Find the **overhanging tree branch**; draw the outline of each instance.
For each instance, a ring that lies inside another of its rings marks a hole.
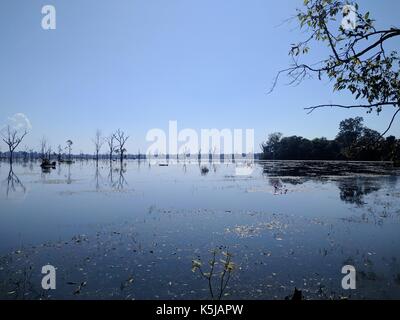
[[[364,108],[371,109],[375,107],[381,106],[385,106],[389,105],[393,106],[397,106],[397,103],[395,102],[389,102],[385,103],[367,104],[354,105],[350,105],[332,104],[323,104],[304,108],[304,109],[309,111],[308,114],[312,113],[315,110],[320,108],[333,107],[348,109],[359,108]]]
[[[340,91],[347,90],[354,96],[356,100],[360,99],[362,103],[353,105],[323,104],[306,108],[310,113],[317,109],[325,107],[336,107],[349,109],[354,108],[366,109],[370,113],[373,109],[379,114],[384,106],[400,107],[400,58],[398,53],[394,50],[387,52],[384,45],[387,41],[400,36],[400,28],[394,27],[377,30],[374,26],[374,21],[370,17],[369,12],[362,14],[356,11],[356,19],[353,29],[348,30],[337,20],[343,11],[343,17],[347,20],[344,7],[347,3],[342,1],[320,0],[304,0],[304,10],[298,10],[297,17],[301,27],[311,34],[307,39],[296,44],[292,44],[289,54],[293,59],[292,66],[278,72],[274,79],[269,93],[274,90],[282,74],[286,74],[290,79],[289,85],[297,85],[307,78],[315,74],[321,81],[323,76],[333,83],[333,91]],[[308,53],[312,44],[325,42],[331,52],[327,57],[314,64],[299,63],[300,56]],[[354,4],[355,10],[359,11],[358,5]],[[388,129],[392,126],[394,119],[392,120]]]

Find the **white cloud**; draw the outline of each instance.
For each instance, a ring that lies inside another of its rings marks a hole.
[[[9,126],[17,130],[31,130],[32,128],[31,122],[30,121],[26,115],[22,113],[17,113],[12,116],[8,118],[7,124],[4,126],[11,125]]]

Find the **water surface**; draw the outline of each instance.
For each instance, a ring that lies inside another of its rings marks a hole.
[[[54,170],[44,173],[36,162],[14,163],[11,169],[7,162],[0,163],[0,299],[27,299],[50,298],[77,299],[209,299],[211,295],[208,282],[193,265],[193,260],[201,262],[203,271],[209,272],[209,262],[215,251],[218,263],[212,281],[213,294],[220,293],[220,279],[226,252],[232,255],[234,269],[222,294],[222,299],[282,299],[291,295],[295,287],[301,289],[306,299],[329,299],[400,298],[400,201],[399,170],[386,163],[272,161],[256,163],[250,176],[236,176],[236,164],[189,161],[160,166],[157,162],[128,161],[121,167],[118,162],[76,161],[73,165],[61,164]],[[41,267],[47,263],[57,267],[57,290],[47,291],[41,289]],[[341,268],[347,264],[355,266],[357,273],[357,290],[346,291],[341,288]],[[209,168],[208,174],[201,171],[202,165]]]

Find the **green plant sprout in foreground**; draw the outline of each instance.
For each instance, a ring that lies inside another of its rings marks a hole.
[[[200,275],[208,281],[208,285],[210,293],[212,300],[221,300],[224,293],[231,278],[231,273],[235,270],[235,265],[232,261],[232,254],[227,251],[227,253],[219,249],[215,249],[211,251],[212,257],[208,264],[210,268],[208,273],[203,271],[203,264],[200,259],[196,260],[192,260],[192,272],[199,271]],[[220,255],[224,257],[218,261],[217,260]]]

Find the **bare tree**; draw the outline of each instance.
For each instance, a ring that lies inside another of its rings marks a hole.
[[[41,141],[40,142],[40,155],[43,160],[45,157],[45,155],[47,147],[47,141],[45,137],[42,137]]]
[[[125,147],[124,147],[127,140],[128,140],[129,136],[125,136],[125,134],[122,130],[118,129],[116,133],[113,135],[115,139],[118,143],[117,148],[117,152],[119,153],[120,157],[120,161],[122,164],[123,160],[124,154],[126,151]]]
[[[72,147],[73,143],[72,140],[67,140],[66,142],[69,156],[69,160],[71,160],[71,155]]]
[[[28,151],[28,147],[25,145],[22,152],[24,162],[26,163],[28,160],[28,153],[29,155]]]
[[[104,143],[104,138],[103,140],[102,134],[100,130],[97,130],[94,138],[93,141],[95,148],[96,159],[96,163],[98,163],[99,157],[99,153]]]
[[[41,141],[40,142],[40,149],[41,155],[40,155],[42,160],[50,160],[51,154],[52,149],[50,145],[45,137],[42,137]]]
[[[62,156],[63,150],[61,146],[62,145],[58,145],[58,150],[57,150],[58,152],[57,157],[58,161],[61,161],[62,160]]]
[[[8,145],[10,155],[9,159],[11,164],[13,160],[13,154],[15,150],[22,141],[27,134],[27,133],[26,129],[23,133],[19,133],[17,129],[12,129],[8,124],[6,132],[1,134],[2,136],[3,141]]]
[[[115,146],[114,145],[114,141],[115,139],[114,134],[111,134],[110,136],[106,138],[106,141],[108,145],[109,149],[109,159],[111,163],[112,159],[112,158]]]

